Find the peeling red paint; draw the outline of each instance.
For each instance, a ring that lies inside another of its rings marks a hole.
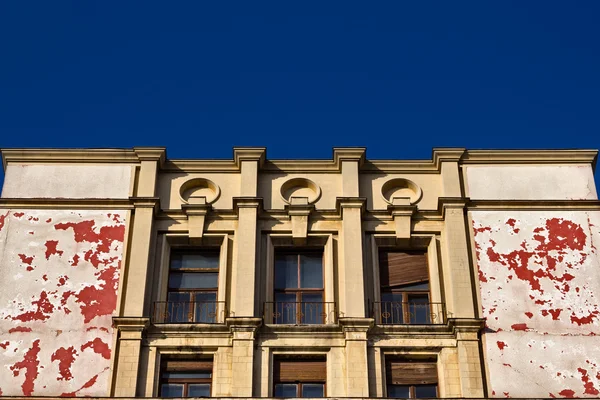
[[[13,217],[20,218],[24,216],[24,213],[22,212],[18,212],[13,214],[15,216]]]
[[[8,349],[7,348],[10,343],[9,341],[5,341],[4,343],[0,343],[0,348],[4,349]]]
[[[57,248],[58,242],[57,240],[49,240],[45,242],[46,249],[45,256],[47,261],[51,255],[55,255],[55,254],[60,256],[64,253],[62,250],[58,250]]]
[[[581,380],[584,384],[585,391],[584,392],[585,394],[598,395],[600,392],[594,387],[594,383],[589,378],[587,370],[586,370],[582,368],[577,368],[577,370],[582,376],[581,375]]]
[[[117,267],[110,267],[97,274],[99,280],[104,281],[99,290],[94,286],[87,286],[75,295],[78,303],[82,303],[80,306],[81,312],[84,317],[84,322],[87,323],[98,316],[111,314],[116,309],[117,301],[117,293],[116,289],[118,284]]]
[[[9,212],[5,213],[7,214],[1,215],[0,216],[0,232],[3,229],[5,222],[6,217],[8,216]]]
[[[506,343],[502,341],[497,341],[497,345],[500,350],[502,350],[506,347],[507,347]]]
[[[72,364],[75,360],[75,356],[78,354],[74,347],[71,346],[67,348],[61,347],[53,353],[51,357],[51,361],[59,361],[59,372],[60,376],[56,380],[71,380],[73,377],[70,369]]]
[[[531,319],[533,317],[533,313],[529,312],[525,312],[524,314],[529,318]]]
[[[71,263],[72,264],[70,265],[74,267],[78,265],[80,257],[78,256],[80,255],[75,254],[73,257],[73,259]]]
[[[60,276],[58,280],[58,284],[57,285],[58,287],[63,286],[67,283],[66,282],[69,278],[66,276]]]
[[[29,311],[11,318],[14,320],[20,320],[24,322],[39,320],[43,321],[49,318],[48,314],[53,313],[54,307],[50,301],[48,300],[48,296],[46,292],[42,291],[38,300],[32,302],[31,304],[37,306],[36,311]]]
[[[566,398],[574,398],[575,394],[574,390],[566,389],[559,392],[559,396],[560,395]]]
[[[25,327],[20,326],[13,328],[9,329],[8,333],[21,332],[32,332],[32,329],[28,327]]]
[[[33,343],[32,347],[26,353],[23,360],[14,364],[10,369],[15,377],[19,376],[20,370],[25,369],[25,380],[22,385],[22,391],[25,396],[31,396],[34,390],[34,384],[38,374],[39,361],[37,357],[40,350],[39,344],[41,340],[37,339]]]
[[[529,329],[526,323],[518,323],[520,324],[515,324],[511,325],[511,328],[516,331],[525,331],[528,329]]]
[[[82,352],[87,348],[92,348],[95,353],[100,354],[104,358],[110,360],[111,352],[110,348],[109,348],[108,344],[104,343],[100,338],[96,338],[92,341],[89,341],[80,347]]]
[[[579,326],[587,324],[592,324],[594,319],[598,319],[598,314],[600,314],[600,312],[598,311],[594,311],[592,312],[586,316],[582,317],[576,317],[574,313],[570,316],[570,320],[574,323],[575,323]]]
[[[26,264],[31,265],[33,261],[34,257],[35,256],[27,256],[24,254],[18,254],[18,255],[21,260],[21,262]]]

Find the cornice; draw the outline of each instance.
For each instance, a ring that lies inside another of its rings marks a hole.
[[[135,208],[133,202],[128,199],[75,199],[53,198],[0,198],[0,208],[5,209],[11,208],[14,209],[97,209],[101,210],[105,209],[109,210],[114,209],[127,210]]]
[[[158,161],[160,166],[164,165],[166,158],[166,147],[134,147],[134,151],[138,157],[139,161]]]
[[[234,161],[236,165],[240,168],[242,161],[259,161],[259,167],[262,167],[266,158],[266,147],[236,147],[233,149],[234,155]]]
[[[472,200],[468,199],[466,206],[468,210],[477,211],[512,210],[563,210],[600,211],[600,200]]]
[[[2,157],[4,170],[8,163],[75,163],[137,163],[139,160],[135,151],[131,149],[33,149],[25,149],[21,148],[9,149],[0,149]]]
[[[549,150],[538,149],[540,150],[467,150],[462,158],[462,164],[509,164],[513,163],[526,164],[553,163],[568,163],[585,164],[590,163],[595,166],[598,154],[598,150],[586,149],[571,149]]]

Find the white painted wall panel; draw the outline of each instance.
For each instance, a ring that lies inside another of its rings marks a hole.
[[[2,192],[2,198],[128,198],[130,190],[132,167],[128,165],[92,165],[88,164],[80,165],[19,165],[9,164],[6,170],[4,186]]]
[[[600,212],[546,211],[479,211],[471,212],[478,269],[482,316],[486,319],[485,352],[492,397],[600,397],[600,347],[598,343],[600,326]]]
[[[539,165],[537,166],[467,166],[466,171],[468,196],[472,199],[540,200],[597,199],[597,194],[591,165],[579,165],[549,166]]]

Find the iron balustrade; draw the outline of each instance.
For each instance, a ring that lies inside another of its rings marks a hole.
[[[376,323],[384,325],[430,325],[445,324],[446,314],[444,303],[405,302],[397,302],[390,301],[386,302],[373,302],[372,316],[375,318]]]
[[[226,308],[224,301],[202,302],[171,302],[166,301],[162,302],[155,302],[152,317],[152,323],[201,323],[212,324],[225,322]]]
[[[265,323],[280,324],[310,325],[313,324],[330,324],[336,322],[337,315],[337,311],[335,302],[264,302],[264,315]]]

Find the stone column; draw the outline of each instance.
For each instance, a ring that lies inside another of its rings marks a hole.
[[[373,319],[361,318],[340,318],[339,321],[345,336],[346,375],[346,397],[360,397],[364,398],[369,397],[369,381],[367,349],[367,333],[369,328],[373,326]]]
[[[143,396],[144,388],[140,387],[140,393],[138,393],[138,379],[140,364],[140,358],[141,342],[143,337],[143,333],[149,322],[148,318],[138,318],[114,317],[113,322],[117,330],[118,335],[115,362],[116,367],[113,371],[114,380],[114,384],[112,392],[114,397],[130,397]]]
[[[465,200],[453,198],[442,198],[444,225],[441,237],[442,243],[442,261],[446,292],[446,308],[448,316],[458,318],[475,318],[472,278],[470,263],[470,258],[467,245],[469,234],[465,225],[464,212]]]
[[[484,327],[484,319],[454,319],[449,321],[454,328],[457,338],[458,368],[459,367],[461,394],[463,398],[484,398],[482,367],[482,361],[480,355],[480,342],[478,339],[478,332]]]
[[[226,322],[232,334],[232,376],[231,397],[252,397],[254,372],[254,342],[256,333],[263,321],[259,318],[250,318],[237,317],[233,318],[228,318]]]

